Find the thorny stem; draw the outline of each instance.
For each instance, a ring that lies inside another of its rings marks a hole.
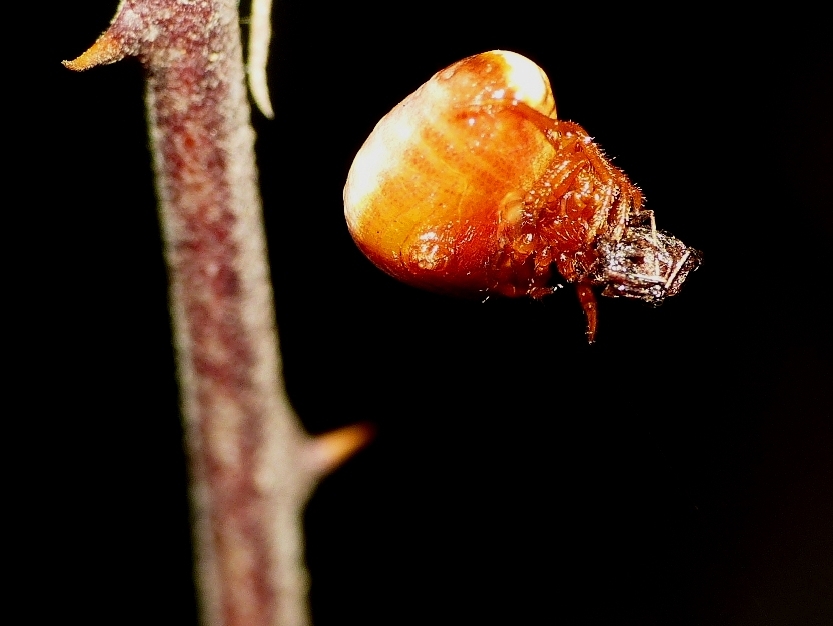
[[[66,66],[79,70],[137,55],[146,67],[148,116],[161,220],[170,279],[170,296],[186,442],[190,460],[196,571],[203,623],[207,626],[301,626],[309,622],[306,600],[307,580],[302,561],[301,511],[317,480],[368,440],[367,427],[350,427],[313,439],[306,435],[292,412],[283,388],[254,155],[254,134],[249,123],[236,0],[123,0],[110,27],[89,50]]]

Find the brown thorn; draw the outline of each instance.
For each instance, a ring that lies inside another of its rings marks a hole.
[[[315,474],[322,476],[330,472],[340,465],[356,452],[369,443],[375,433],[375,429],[371,424],[364,423],[344,427],[316,437],[312,439],[307,448],[307,462]]]
[[[90,48],[74,60],[69,61],[63,60],[62,64],[71,70],[80,71],[86,70],[96,66],[117,62],[126,56],[128,52],[124,47],[119,39],[114,38],[109,32],[105,32]]]

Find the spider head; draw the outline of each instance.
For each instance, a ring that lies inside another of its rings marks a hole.
[[[589,276],[590,282],[604,286],[602,296],[635,298],[657,305],[661,304],[665,298],[677,294],[689,273],[697,269],[701,262],[701,253],[668,234],[657,230],[650,225],[629,225],[619,241],[601,240],[597,243],[597,261]]]

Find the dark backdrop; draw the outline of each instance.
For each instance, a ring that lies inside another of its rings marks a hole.
[[[323,483],[308,507],[306,521],[315,626],[417,624],[557,624],[824,625],[833,623],[833,354],[830,323],[832,54],[822,17],[791,5],[778,15],[728,15],[720,8],[678,8],[666,14],[623,7],[509,3],[493,9],[466,1],[426,2],[382,12],[372,3],[279,3],[270,74],[277,121],[254,115],[288,392],[308,430],[319,432],[362,419],[378,425],[376,443]],[[10,335],[23,346],[12,391],[25,393],[23,429],[11,452],[22,456],[20,477],[28,568],[20,580],[43,599],[29,608],[84,616],[84,623],[194,623],[186,489],[166,300],[166,284],[144,128],[141,68],[131,61],[76,76],[57,63],[82,51],[107,26],[117,2],[102,0],[45,7],[15,23],[33,39],[14,55],[23,72],[8,79],[7,98],[22,109],[8,129],[12,142],[8,204],[21,229],[7,234],[16,289],[9,306],[23,317]],[[527,54],[549,72],[561,117],[580,122],[643,190],[662,227],[704,252],[705,263],[679,296],[657,309],[628,301],[602,300],[597,346],[585,345],[581,310],[569,290],[541,302],[520,300],[458,301],[404,287],[374,268],[354,247],[342,218],[341,191],[352,157],[379,117],[439,69],[465,56],[498,47]]]

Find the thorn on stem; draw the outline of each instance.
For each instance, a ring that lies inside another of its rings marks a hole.
[[[115,63],[125,57],[128,53],[125,49],[120,40],[112,36],[108,31],[103,34],[90,48],[74,60],[67,61],[67,60],[62,61],[63,65],[71,70],[80,71],[86,70],[99,65]]]
[[[307,447],[306,454],[307,464],[317,476],[323,476],[331,472],[364,446],[368,444],[375,434],[374,426],[366,423],[362,423],[344,427],[316,437],[311,440]]]
[[[249,46],[247,68],[249,86],[254,102],[265,117],[270,119],[274,118],[274,112],[271,105],[267,81],[266,69],[271,38],[271,12],[272,0],[253,0],[251,10],[251,16],[249,34]]]

